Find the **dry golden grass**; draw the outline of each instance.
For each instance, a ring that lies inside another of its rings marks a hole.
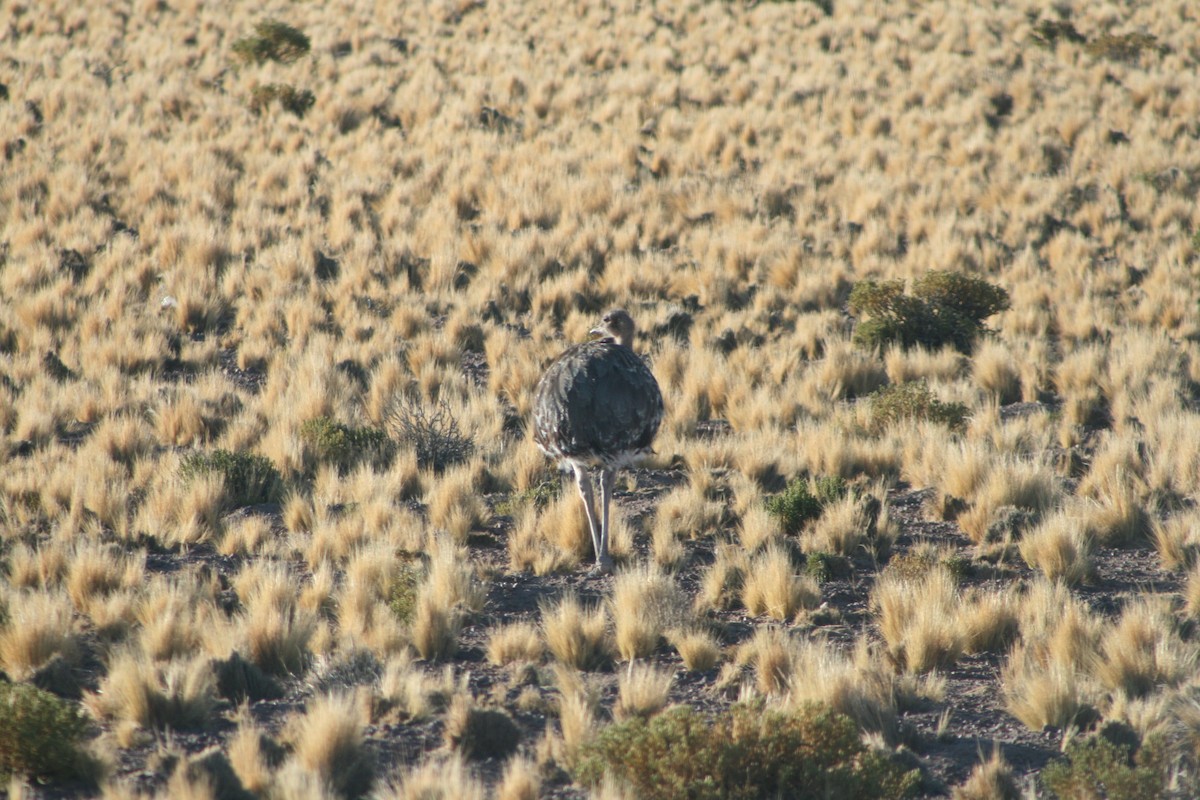
[[[795,648],[792,664],[792,676],[788,684],[788,702],[798,708],[810,704],[825,704],[854,720],[863,730],[882,734],[887,741],[894,741],[898,732],[897,717],[898,713],[897,698],[900,692],[891,670],[862,638],[849,656],[818,640],[803,642]]]
[[[297,692],[321,665],[365,650],[383,666],[375,705],[398,720],[436,718],[465,687],[455,649],[465,641],[526,682],[525,661],[606,669],[614,658],[668,660],[663,636],[703,686],[732,688],[753,663],[755,691],[831,703],[890,739],[895,713],[887,670],[951,669],[958,652],[1008,654],[1001,682],[1012,713],[1028,725],[1065,724],[1085,705],[1141,728],[1174,724],[1194,657],[1163,597],[1179,597],[1190,621],[1200,616],[1195,534],[1200,472],[1197,149],[1188,147],[1200,106],[1188,2],[1060,8],[1082,36],[1144,32],[1157,44],[1126,60],[1068,41],[1038,45],[1043,10],[994,4],[738,3],[670,7],[584,4],[565,16],[528,3],[206,5],[1,3],[0,133],[0,668],[22,681],[56,658],[111,692],[90,699],[101,732],[123,748],[176,719],[212,718],[201,659],[238,653]],[[667,404],[649,474],[618,482],[611,549],[622,573],[593,583],[576,574],[592,549],[576,492],[545,493],[556,473],[528,436],[533,389],[546,364],[612,304],[630,307]],[[959,269],[1005,288],[1012,302],[971,350],[856,346],[845,309],[852,284],[867,279],[913,282],[932,269]],[[474,447],[469,459],[438,472],[402,441],[391,458],[341,469],[319,462],[300,428],[317,417],[382,428],[400,396],[449,409]],[[834,614],[871,596],[884,646],[847,654],[761,630],[803,619],[823,594],[788,558],[798,552],[847,555],[851,577],[827,594]],[[542,748],[524,745],[505,778],[473,776],[456,758],[418,761],[379,796],[536,796]],[[321,756],[269,764],[252,725],[212,732],[251,792],[278,797],[334,796]],[[885,503],[872,531],[858,501],[838,501],[792,542],[762,502],[795,475],[846,477]],[[971,413],[964,431],[922,422],[869,431],[864,397],[880,385],[918,379]],[[280,508],[236,509],[238,486],[220,475],[182,476],[186,457],[218,449],[264,456],[284,481]],[[559,726],[544,749],[561,766],[612,708],[616,677],[603,687],[563,688]],[[297,63],[242,63],[232,44],[272,16],[312,37],[312,51]],[[1109,593],[1111,567],[1150,541],[1159,554],[1107,623],[1077,604],[1079,592]],[[590,599],[544,604],[540,621],[505,627],[514,600],[573,590]],[[995,758],[956,791],[963,797],[1011,792]],[[253,101],[268,82],[313,92],[307,112]],[[932,561],[906,544],[917,514],[944,521]],[[963,706],[954,698],[921,719],[921,735],[954,735]],[[162,792],[198,797],[214,791],[183,758]],[[408,563],[422,566],[409,620],[396,616],[395,579]],[[311,751],[356,737],[364,721],[316,724]],[[746,657],[712,677],[722,653],[710,629]],[[886,507],[928,488],[926,507]],[[942,572],[964,566],[957,588]]]
[[[542,783],[542,778],[538,771],[537,765],[527,758],[515,757],[507,761],[500,783],[496,791],[497,800],[536,800],[540,795]]]
[[[241,718],[236,733],[231,737],[228,748],[228,753],[230,765],[244,789],[252,793],[261,793],[271,785],[272,773],[263,746],[263,732],[250,718]]]
[[[205,728],[212,720],[216,702],[215,678],[209,660],[203,656],[169,662],[160,666],[146,659],[135,650],[123,650],[114,655],[108,666],[108,672],[98,692],[85,695],[85,703],[98,718],[113,720],[122,746],[128,746],[134,742],[139,729],[148,728],[162,730],[170,728],[187,729]]]
[[[951,666],[966,648],[965,634],[958,622],[959,600],[959,582],[944,568],[936,567],[917,579],[884,572],[877,581],[872,596],[872,606],[878,617],[878,623],[891,657],[899,667],[907,671],[921,673]]]
[[[360,796],[371,788],[375,775],[374,753],[364,745],[363,724],[359,703],[351,695],[326,695],[314,698],[307,706],[302,716],[293,721],[293,748],[291,758],[304,771],[312,775],[328,786],[337,796],[348,797]]]
[[[556,660],[564,666],[587,670],[601,667],[610,659],[613,645],[609,631],[609,619],[604,607],[600,605],[587,608],[572,594],[567,594],[554,604],[546,604],[541,607],[542,631],[548,648]]]
[[[669,629],[686,624],[689,610],[687,598],[677,587],[672,578],[653,567],[638,567],[619,573],[614,581],[611,600],[611,611],[614,627],[614,642],[621,659],[630,661],[652,655]]]
[[[996,747],[993,751],[992,755],[975,766],[966,781],[951,790],[951,800],[1019,800],[1021,793],[1011,767]]]
[[[713,668],[721,657],[721,649],[719,643],[709,634],[701,630],[688,631],[669,632],[668,638],[678,653],[684,665],[688,670],[703,672]]]
[[[1002,676],[1007,710],[1031,730],[1041,730],[1048,726],[1063,728],[1074,723],[1078,714],[1086,706],[1088,694],[1080,676],[1067,667],[1057,664],[1047,666],[1031,659],[1023,648],[1018,648],[1006,664]]]
[[[408,771],[395,783],[390,782],[375,793],[382,800],[451,800],[456,797],[465,800],[483,800],[488,796],[485,785],[473,774],[458,755],[452,755],[442,760],[422,763]]]
[[[517,622],[493,630],[489,637],[487,651],[489,662],[495,665],[502,665],[541,662],[545,648],[537,627],[527,622]]]
[[[1101,641],[1094,674],[1106,688],[1132,698],[1141,698],[1162,687],[1173,687],[1193,676],[1200,652],[1194,644],[1181,639],[1169,604],[1142,599],[1127,606],[1119,619],[1105,633]]]
[[[805,574],[799,574],[788,551],[780,546],[771,546],[750,560],[742,583],[741,594],[742,603],[751,615],[765,615],[779,621],[789,621],[799,613],[816,608],[821,600],[820,588],[815,579]]]
[[[614,718],[620,720],[636,717],[647,718],[665,707],[674,678],[673,672],[644,663],[631,665],[621,673],[618,679],[618,696],[613,709]]]
[[[1050,580],[1060,580],[1068,584],[1073,585],[1086,581],[1093,575],[1092,551],[1093,539],[1082,520],[1067,508],[1049,515],[1031,531],[1026,532],[1019,543],[1019,552],[1026,563]]]
[[[0,629],[0,664],[7,673],[19,679],[24,678],[55,656],[61,656],[71,663],[79,657],[79,636],[74,621],[70,602],[62,594],[33,591],[9,591],[4,594],[2,600],[5,610],[5,623]]]

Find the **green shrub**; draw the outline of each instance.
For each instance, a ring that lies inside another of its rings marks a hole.
[[[496,504],[495,513],[505,515],[515,515],[525,506],[530,505],[539,510],[543,509],[561,494],[563,484],[560,478],[542,482],[523,491],[513,494],[507,499]]]
[[[180,466],[180,475],[187,482],[198,476],[216,473],[222,475],[227,494],[227,502],[234,508],[265,503],[278,502],[282,493],[283,483],[279,472],[270,460],[264,456],[250,453],[217,450],[210,452],[194,452],[185,456]]]
[[[319,417],[302,423],[300,436],[318,461],[334,465],[344,471],[364,462],[380,465],[386,464],[394,450],[387,436],[382,430],[370,427],[352,427],[335,421],[328,417]]]
[[[729,713],[710,718],[685,706],[671,709],[647,720],[636,718],[607,727],[581,748],[575,771],[577,779],[592,786],[600,782],[607,771],[630,785],[639,797],[667,800],[749,799],[762,797],[817,798],[821,800],[902,797],[911,793],[919,780],[917,771],[906,771],[882,753],[866,748],[854,723],[847,717],[826,709],[811,708],[798,713],[766,712],[759,705],[735,705]]]
[[[278,102],[281,108],[292,113],[298,117],[303,117],[316,100],[312,92],[306,89],[298,89],[290,84],[272,83],[263,85],[256,85],[252,88],[249,107],[253,113],[260,114],[269,108],[272,103]]]
[[[833,578],[848,577],[851,573],[851,567],[849,559],[842,555],[825,552],[815,552],[807,554],[805,562],[805,573],[819,583],[824,583]]]
[[[852,313],[863,318],[856,327],[852,339],[861,346],[875,349],[895,342],[907,348],[919,345],[934,349],[950,344],[962,353],[970,353],[976,338],[984,332],[983,319],[1009,307],[1009,298],[1005,289],[957,272],[933,271],[914,282],[912,294],[905,294],[903,281],[864,281],[855,285],[851,292],[849,306]]]
[[[274,20],[266,20],[255,25],[255,35],[241,38],[235,41],[232,46],[233,53],[245,63],[261,64],[267,61],[273,61],[281,63],[291,63],[308,54],[311,48],[310,39],[302,32],[296,28]]]
[[[87,729],[87,718],[77,705],[28,684],[0,683],[0,773],[17,773],[41,779],[74,779],[90,777],[92,762],[80,748],[80,743]]]
[[[1125,62],[1133,62],[1138,60],[1142,52],[1151,51],[1160,54],[1168,52],[1166,45],[1160,45],[1154,35],[1137,32],[1127,34],[1104,34],[1084,46],[1085,51],[1096,57]]]
[[[797,534],[806,523],[819,517],[826,506],[844,497],[849,490],[844,480],[837,475],[813,480],[798,478],[792,481],[785,490],[769,498],[766,503],[767,510],[781,519],[785,534]]]
[[[432,412],[416,401],[406,398],[402,398],[393,404],[388,413],[387,424],[390,433],[397,442],[410,446],[415,450],[418,465],[441,472],[447,467],[467,459],[474,450],[473,444],[459,429],[457,419],[445,401],[439,401]]]
[[[1077,739],[1067,747],[1066,757],[1049,764],[1042,773],[1042,781],[1053,796],[1065,800],[1091,800],[1096,797],[1111,800],[1133,800],[1165,796],[1171,769],[1171,760],[1162,738],[1150,737],[1138,748],[1135,743],[1119,744],[1100,734],[1081,741]]]
[[[425,570],[418,562],[402,564],[390,585],[388,595],[388,605],[395,616],[403,623],[409,624],[414,620],[420,587],[425,577]]]
[[[881,431],[899,420],[927,420],[945,425],[952,430],[962,431],[969,413],[966,405],[961,403],[946,403],[939,400],[922,380],[884,386],[869,396],[872,430]]]
[[[1073,23],[1067,20],[1049,20],[1043,19],[1035,22],[1032,38],[1038,45],[1051,50],[1060,39],[1074,43],[1084,43],[1086,40],[1084,36],[1078,32]]]

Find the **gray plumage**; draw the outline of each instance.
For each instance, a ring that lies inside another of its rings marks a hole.
[[[652,372],[631,348],[634,335],[634,321],[622,308],[605,313],[602,324],[591,332],[601,338],[569,348],[549,366],[536,387],[533,408],[534,440],[545,454],[572,468],[588,518],[599,572],[607,572],[612,568],[608,550],[608,510],[616,469],[649,452],[663,415],[663,398]],[[602,519],[597,521],[589,472],[593,467],[598,472],[602,505]]]

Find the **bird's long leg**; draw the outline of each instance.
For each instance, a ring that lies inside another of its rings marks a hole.
[[[593,497],[591,476],[583,466],[575,465],[574,469],[577,485],[584,507],[587,518],[593,546],[593,552],[598,554],[602,545],[600,527],[597,520]]]
[[[615,480],[615,470],[610,468],[603,468],[600,473],[600,483],[602,518],[599,546],[596,551],[597,561],[596,570],[601,573],[612,572],[612,561],[608,552],[610,528],[610,521],[609,508]]]

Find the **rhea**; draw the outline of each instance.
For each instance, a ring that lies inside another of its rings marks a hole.
[[[547,456],[558,460],[563,467],[572,469],[586,513],[596,561],[594,572],[601,574],[612,572],[612,562],[609,552],[609,510],[616,470],[649,453],[663,415],[663,399],[657,382],[647,365],[632,349],[636,325],[624,308],[605,312],[600,325],[592,330],[593,340],[569,348],[551,363],[536,386],[533,409],[534,441]],[[598,478],[600,498],[599,519],[593,496],[593,477]]]

